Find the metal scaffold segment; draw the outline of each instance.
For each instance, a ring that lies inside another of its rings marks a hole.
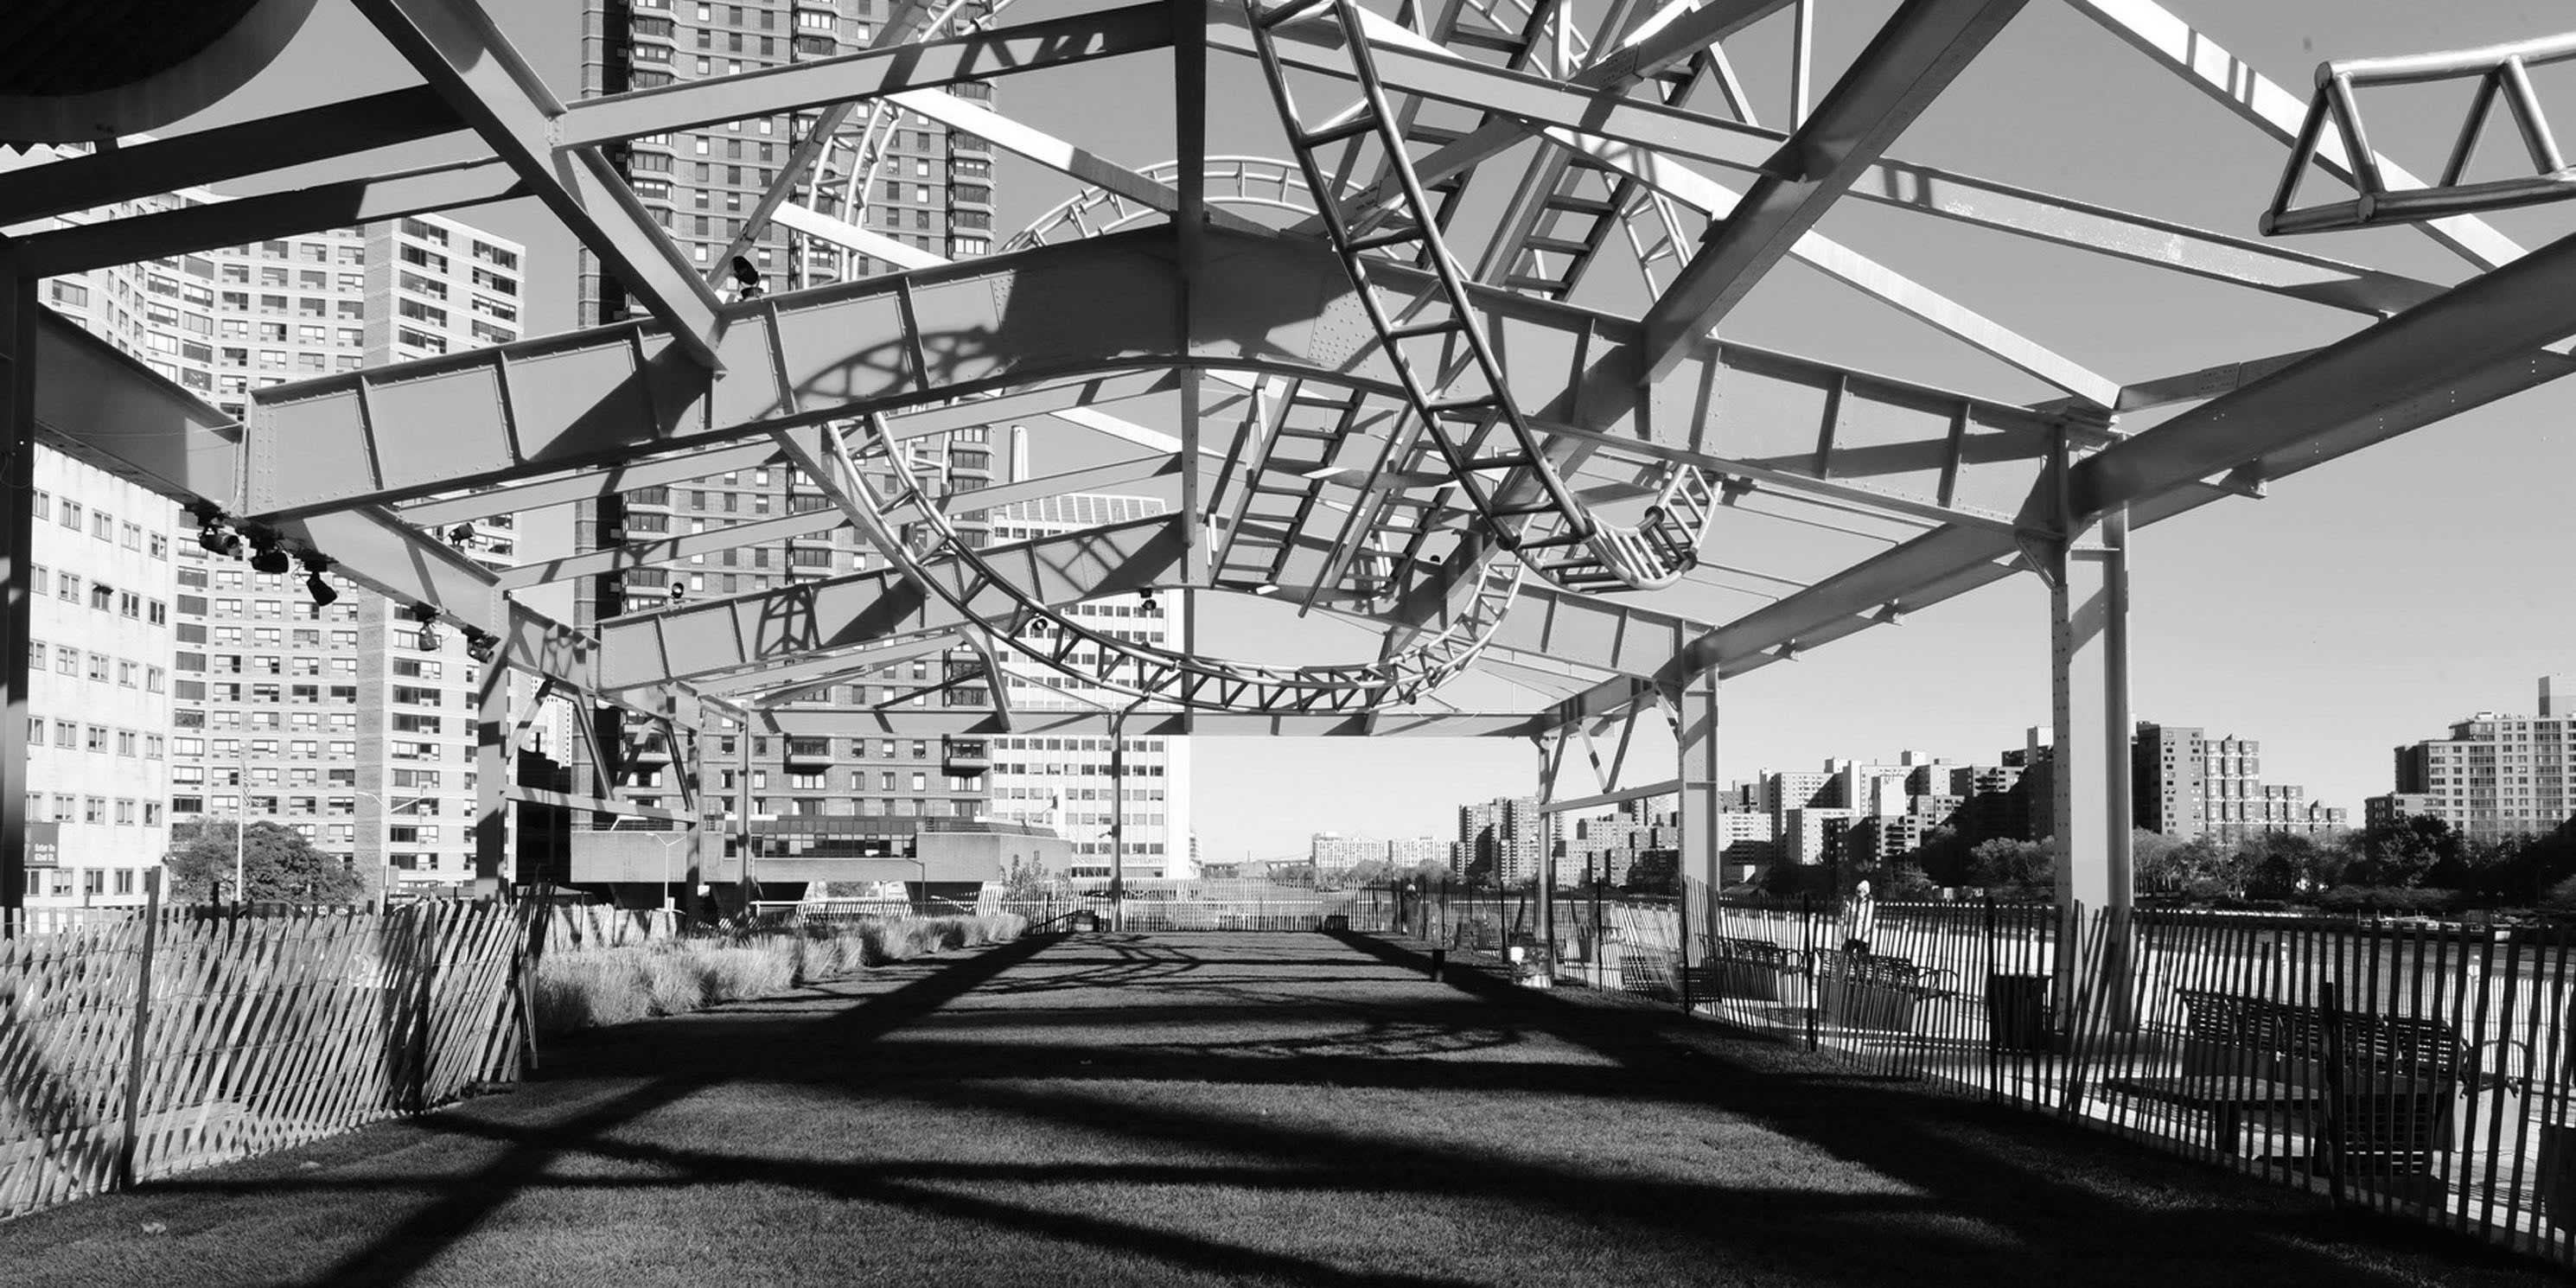
[[[1652,589],[1670,585],[1694,562],[1713,508],[1705,504],[1708,488],[1692,466],[1677,463],[1645,521],[1634,528],[1607,525],[1569,493],[1550,452],[1519,407],[1466,288],[1464,274],[1446,243],[1430,195],[1411,169],[1407,144],[1363,34],[1359,8],[1349,0],[1293,0],[1253,15],[1253,35],[1290,141],[1313,195],[1337,191],[1325,176],[1326,158],[1367,138],[1378,146],[1404,198],[1371,227],[1357,227],[1336,200],[1318,200],[1318,213],[1422,431],[1493,543],[1533,564],[1533,571],[1570,590]],[[1313,124],[1297,106],[1273,30],[1312,11],[1339,25],[1339,47],[1362,94],[1360,102]],[[1379,252],[1396,250],[1430,267],[1430,280],[1397,290],[1381,273]],[[1553,549],[1567,552],[1553,559],[1531,557]]]
[[[1417,701],[1471,665],[1512,605],[1518,577],[1510,572],[1493,576],[1470,610],[1443,630],[1390,657],[1371,664],[1288,668],[1225,662],[1124,639],[1095,628],[1024,591],[1018,581],[995,568],[954,528],[912,459],[877,417],[863,419],[846,458],[851,486],[846,503],[904,580],[944,602],[965,620],[985,624],[992,640],[1088,686],[1187,709],[1246,712],[1355,712]],[[1151,603],[1153,582],[1136,587]],[[873,479],[893,479],[891,490],[881,490]]]
[[[2280,185],[2260,224],[2267,236],[2439,219],[2564,200],[2576,194],[2576,173],[2559,146],[2529,72],[2532,68],[2576,59],[2576,34],[2460,51],[2328,62],[2317,68],[2315,93],[2292,148]],[[2372,148],[2358,91],[2374,87],[2428,84],[2461,80],[2475,82],[2465,117],[2438,177],[2426,186],[2399,186]],[[2466,177],[2500,104],[2528,158],[2530,173],[2472,182]],[[2295,206],[2301,187],[2323,160],[2320,152],[2329,125],[2343,146],[2355,195],[2351,199]]]

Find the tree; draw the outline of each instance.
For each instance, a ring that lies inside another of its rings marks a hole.
[[[2054,849],[2051,843],[1997,839],[1980,843],[1972,850],[1968,867],[1969,883],[1990,889],[2023,894],[2040,893],[2054,889]]]
[[[2251,837],[2237,850],[2245,892],[2255,898],[2288,899],[2329,884],[2332,866],[2327,850],[2306,834],[2266,830]]]
[[[365,887],[361,876],[315,848],[304,836],[282,825],[260,821],[241,828],[244,876],[250,901],[325,904],[355,902]],[[170,899],[181,904],[234,897],[236,824],[231,820],[215,819],[178,824],[172,831],[172,848],[165,860],[171,882]]]
[[[1913,867],[1918,868],[1932,884],[1944,886],[1968,885],[1968,869],[1973,847],[1957,828],[1944,824],[1927,830],[1921,843],[1905,857]]]
[[[2441,818],[2425,815],[2407,815],[2368,829],[2357,837],[2355,858],[2342,875],[2344,884],[2408,888],[2420,885],[2438,868],[2456,865],[2461,857],[2461,840]]]
[[[1001,884],[1001,898],[1014,902],[1035,902],[1050,898],[1065,885],[1063,879],[1036,862],[1014,859]]]
[[[1342,878],[1341,884],[1348,887],[1362,887],[1384,885],[1396,878],[1397,871],[1390,861],[1383,859],[1369,859],[1354,864]]]

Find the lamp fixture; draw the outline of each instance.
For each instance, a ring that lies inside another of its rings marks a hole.
[[[293,567],[292,556],[282,547],[280,537],[274,531],[263,528],[251,528],[248,534],[253,553],[249,561],[253,570],[264,575],[278,575],[288,573]]]
[[[325,575],[332,562],[327,557],[307,550],[301,557],[301,564],[306,573],[306,590],[316,608],[327,607],[339,598],[339,592],[330,585]]]

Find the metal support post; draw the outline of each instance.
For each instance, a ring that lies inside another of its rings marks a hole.
[[[39,316],[35,281],[18,275],[14,252],[0,245],[0,286],[7,289],[7,299],[0,303],[0,595],[6,595],[0,606],[0,938],[16,934],[23,916],[28,874],[26,788],[32,515],[35,413],[33,352]]]
[[[746,724],[737,734],[737,784],[734,802],[736,852],[740,860],[747,896],[754,851],[758,844],[753,817],[752,778],[749,729]],[[693,849],[701,869],[710,866],[717,853],[718,840],[702,821],[698,827],[699,838]]]
[[[1557,873],[1553,832],[1554,815],[1540,813],[1537,817],[1540,851],[1536,874],[1538,905],[1538,937],[1547,975],[1552,980],[1555,973],[1557,951],[1555,886]],[[1542,799],[1553,798],[1554,744],[1561,744],[1565,735],[1563,729],[1534,739],[1537,748]]]
[[[2051,539],[2048,549],[2052,629],[2054,866],[2061,935],[2053,974],[2062,1013],[2083,982],[2078,975],[2087,913],[2103,913],[2114,938],[2102,960],[2104,997],[2115,1000],[2111,1021],[2119,1029],[2131,1023],[2124,1005],[2129,962],[2123,942],[2133,898],[2129,683],[2127,637],[2127,516],[2114,510],[2101,522],[2098,549],[2076,553],[2077,531]]]
[[[1123,843],[1126,794],[1125,731],[1126,717],[1133,708],[1129,706],[1112,715],[1109,722],[1112,744],[1110,759],[1112,818],[1109,826],[1111,930],[1124,932],[1124,854]]]
[[[510,860],[509,791],[514,775],[511,751],[512,727],[509,709],[509,666],[496,649],[493,657],[483,662],[477,679],[475,881],[477,895],[490,895],[512,882],[517,875]]]
[[[1720,886],[1722,861],[1719,818],[1723,803],[1722,789],[1718,780],[1719,680],[1714,671],[1695,677],[1677,691],[1663,698],[1673,726],[1678,760],[1680,841],[1676,878],[1681,942],[1677,947],[1677,960],[1685,998],[1694,949],[1688,912],[1695,880],[1702,889],[1713,891]]]

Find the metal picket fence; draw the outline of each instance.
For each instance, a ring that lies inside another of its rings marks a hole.
[[[2125,913],[1984,901],[1878,905],[1865,911],[1827,901],[1752,903],[1719,899],[1694,882],[1683,899],[1625,899],[1561,892],[1552,924],[1506,892],[1416,892],[1398,931],[1453,948],[1517,949],[1555,981],[1636,992],[1885,1076],[1941,1079],[2003,1102],[2098,1128],[2402,1219],[2424,1221],[2576,1266],[2576,1043],[2569,1035],[2576,926],[2394,925],[2281,914],[2154,910]]]

